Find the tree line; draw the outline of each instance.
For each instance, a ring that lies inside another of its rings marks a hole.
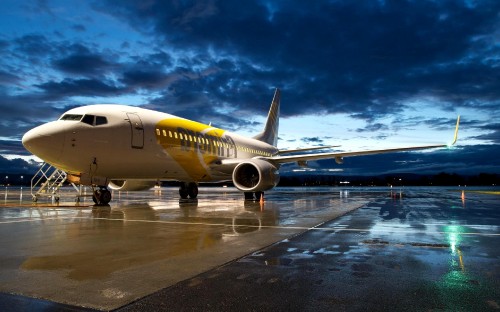
[[[462,186],[466,185],[471,186],[493,186],[500,185],[500,174],[481,173],[477,175],[460,175],[456,173],[451,173],[441,172],[434,175],[424,175],[404,173],[400,174],[393,174],[373,176],[349,176],[327,175],[313,175],[309,174],[301,175],[282,175],[279,186],[391,186]]]

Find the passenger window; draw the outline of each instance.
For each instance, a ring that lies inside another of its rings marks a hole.
[[[156,129],[156,135],[159,136],[160,136],[160,130],[158,129]]]
[[[92,115],[84,115],[84,116],[81,121],[84,123],[88,124],[92,126],[94,125],[94,117],[96,116]]]
[[[172,139],[172,132],[170,131],[168,131],[170,139],[171,137]]]
[[[107,118],[103,116],[96,116],[95,121],[95,125],[97,126],[105,124],[107,124]]]
[[[166,132],[167,131],[163,130],[162,131],[163,136],[167,137],[166,136]]]

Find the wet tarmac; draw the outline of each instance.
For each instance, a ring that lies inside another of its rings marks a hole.
[[[86,200],[76,207],[72,197],[63,195],[57,207],[46,199],[33,204],[28,193],[12,188],[0,193],[0,248],[0,311],[22,311],[43,310],[76,311],[85,309],[131,311],[147,310],[196,311],[313,311],[493,311],[500,310],[500,253],[498,249],[500,234],[500,196],[440,188],[404,188],[402,193],[386,188],[277,188],[267,193],[264,204],[244,202],[240,193],[231,188],[201,188],[198,201],[179,202],[176,188],[171,188],[135,193],[115,193],[111,207],[94,207]]]

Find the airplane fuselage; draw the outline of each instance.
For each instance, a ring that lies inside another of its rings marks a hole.
[[[27,132],[23,140],[28,149],[47,162],[73,175],[85,174],[113,179],[152,179],[190,181],[195,182],[210,182],[231,180],[232,170],[217,165],[222,160],[243,158],[248,159],[261,156],[269,157],[279,153],[274,146],[257,140],[245,137],[207,125],[164,113],[125,105],[89,105],[69,110],[58,120],[39,126]]]

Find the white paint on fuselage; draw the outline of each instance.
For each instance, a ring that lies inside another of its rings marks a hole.
[[[101,125],[90,125],[80,121],[60,120],[41,125],[27,132],[23,138],[23,143],[29,151],[58,168],[73,174],[86,174],[114,179],[154,179],[191,181],[192,177],[167,152],[158,142],[156,131],[157,124],[162,120],[169,119],[187,120],[176,116],[131,106],[102,104],[79,107],[69,110],[65,114],[105,116],[108,123]],[[276,154],[278,149],[266,143],[234,134],[226,131],[223,135],[231,137],[235,144],[241,148],[231,155],[216,158],[218,160],[227,159],[227,156],[236,157],[240,159],[251,158],[258,156],[250,150],[264,151],[270,154]],[[231,179],[232,170],[221,170],[214,165],[203,163],[202,151],[197,151],[196,156],[192,161],[202,163],[203,167],[207,170],[210,181],[222,181]],[[140,118],[144,135],[142,148],[133,147],[132,136],[133,126],[130,122],[127,114],[136,114]]]

